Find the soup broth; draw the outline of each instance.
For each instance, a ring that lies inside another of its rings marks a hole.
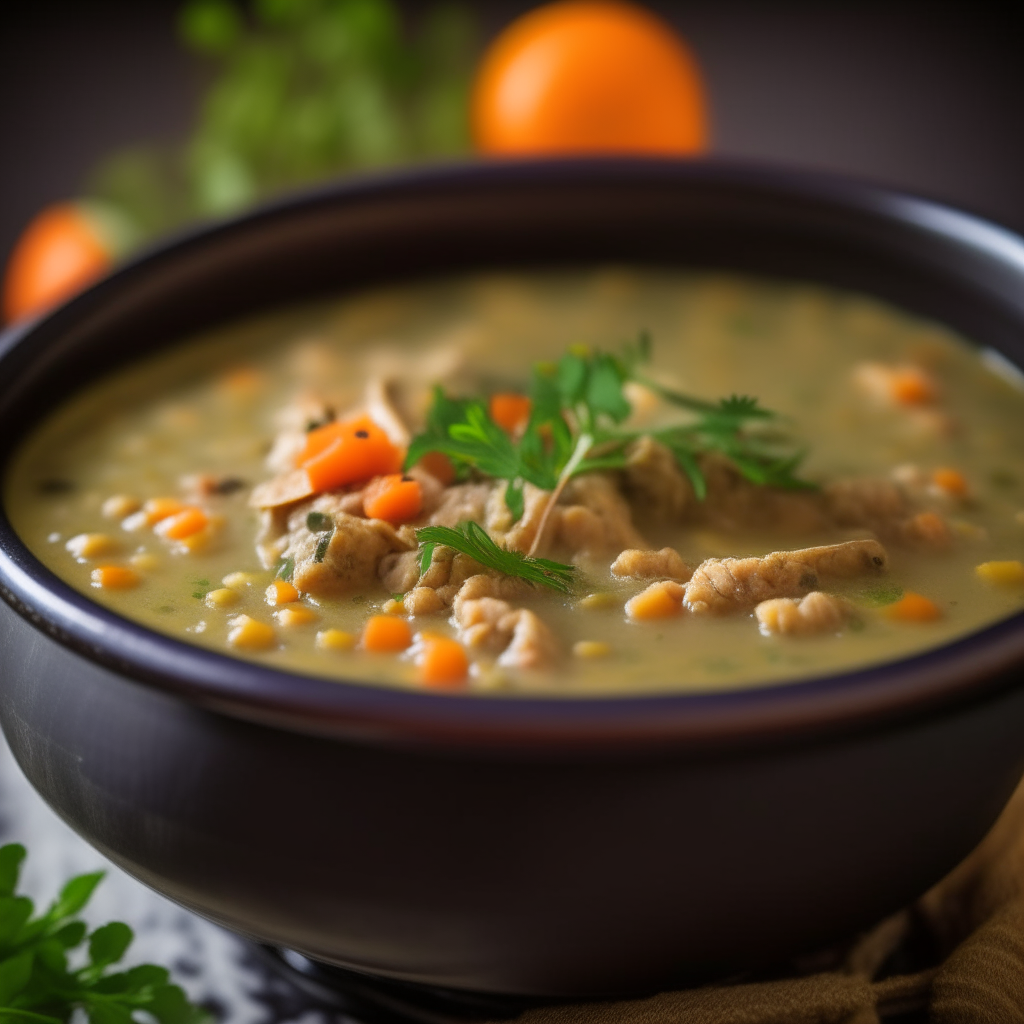
[[[18,535],[49,569],[95,601],[160,633],[281,669],[365,683],[499,694],[628,694],[749,687],[868,667],[930,649],[1022,611],[1024,594],[1024,392],[1017,369],[939,326],[860,295],[815,286],[714,274],[608,268],[601,271],[480,276],[383,290],[257,319],[183,343],[86,388],[38,427],[18,453],[6,481],[5,503]],[[559,563],[561,571],[520,558],[510,575],[415,531],[431,526],[464,531],[475,521],[495,550]],[[521,456],[532,443],[550,478],[545,488],[514,468],[503,479],[493,460]],[[402,459],[433,429],[441,449],[412,466]],[[460,399],[461,431],[438,421],[443,399]],[[543,388],[562,395],[558,418],[540,422]],[[366,466],[344,453],[358,443],[373,447]]]

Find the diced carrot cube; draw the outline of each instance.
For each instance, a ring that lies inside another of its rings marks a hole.
[[[666,618],[678,615],[682,612],[682,601],[685,587],[673,581],[662,581],[652,584],[629,600],[624,607],[628,618],[638,621]]]
[[[422,644],[417,659],[419,679],[424,685],[435,687],[461,686],[464,682],[469,671],[469,659],[463,646],[451,638],[435,635],[421,635]]]
[[[182,540],[200,532],[209,524],[209,518],[203,510],[194,506],[188,506],[174,514],[161,519],[155,527],[155,532],[167,539],[174,540]]]
[[[364,627],[361,638],[361,645],[367,651],[378,653],[395,653],[405,650],[412,642],[412,635],[410,627],[404,619],[390,615],[376,615],[370,617]]]
[[[512,434],[517,433],[524,429],[529,419],[532,408],[531,400],[526,396],[516,393],[497,393],[490,398],[489,409],[491,419],[504,430]]]
[[[238,367],[222,377],[219,383],[219,388],[222,393],[232,398],[248,398],[259,392],[265,384],[265,376],[253,367]]]
[[[391,474],[373,479],[364,491],[363,504],[364,512],[368,518],[385,520],[392,523],[401,523],[415,518],[422,510],[422,491],[419,483],[414,479],[398,474]]]
[[[433,476],[446,487],[454,482],[456,475],[454,467],[450,459],[445,454],[438,452],[427,452],[419,460],[417,464]]]
[[[894,370],[890,379],[890,390],[893,400],[904,405],[917,405],[930,403],[937,398],[937,388],[930,375],[918,367],[906,366]]]
[[[159,497],[145,501],[142,510],[148,525],[153,525],[185,509],[183,503],[172,497]]]
[[[939,548],[947,547],[952,541],[953,537],[950,527],[942,517],[932,511],[919,512],[911,518],[909,526],[910,536]]]
[[[307,435],[306,444],[297,461],[299,466],[305,470],[311,487],[318,492],[335,489],[349,484],[368,480],[376,476],[399,472],[403,459],[403,452],[391,442],[386,433],[366,415],[353,420],[332,423],[312,431]]]
[[[884,614],[888,617],[898,621],[909,622],[927,622],[934,621],[942,617],[942,611],[934,601],[916,592],[906,592],[900,600],[885,607]]]
[[[91,580],[94,587],[106,589],[128,589],[136,587],[141,581],[139,574],[132,569],[120,566],[107,565],[98,567],[91,572]]]
[[[271,605],[282,605],[297,601],[299,597],[299,592],[293,584],[285,580],[275,579],[267,588],[265,594],[267,603]]]
[[[932,475],[933,482],[939,489],[953,496],[962,497],[968,494],[969,488],[966,478],[958,470],[944,467],[935,470]]]

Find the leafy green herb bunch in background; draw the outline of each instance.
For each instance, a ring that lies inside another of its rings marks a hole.
[[[26,848],[18,844],[0,846],[0,1024],[66,1024],[75,1009],[83,1009],[92,1024],[140,1024],[146,1017],[160,1024],[212,1024],[212,1018],[205,1010],[190,1003],[181,988],[171,983],[167,969],[146,963],[119,972],[110,969],[123,958],[134,937],[131,929],[122,922],[111,922],[90,932],[78,916],[104,875],[100,872],[78,876],[67,882],[56,899],[44,913],[35,916],[33,903],[28,897],[14,894]]]
[[[283,190],[349,171],[461,154],[469,150],[468,97],[478,43],[475,17],[469,7],[444,0],[430,6],[411,8],[405,19],[393,0],[189,0],[179,14],[179,33],[184,44],[211,64],[212,77],[190,138],[176,146],[140,146],[113,154],[94,172],[89,191],[93,198],[109,202],[132,222],[142,238],[191,220],[227,215]]]

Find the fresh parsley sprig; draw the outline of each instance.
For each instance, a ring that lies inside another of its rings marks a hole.
[[[421,573],[427,572],[437,545],[448,546],[467,555],[486,567],[507,575],[523,579],[532,584],[544,586],[565,593],[569,593],[578,573],[577,567],[546,559],[530,557],[520,552],[501,548],[479,524],[471,521],[462,523],[458,527],[430,526],[416,530],[416,537],[420,544]]]
[[[75,1009],[83,1009],[92,1024],[142,1024],[138,1011],[162,1024],[212,1024],[211,1014],[189,1002],[182,989],[170,982],[167,969],[148,963],[110,974],[107,970],[122,959],[134,937],[131,929],[122,922],[111,922],[88,933],[86,924],[77,917],[102,879],[102,872],[78,876],[70,880],[44,914],[34,916],[34,905],[27,896],[14,895],[26,849],[17,843],[0,847],[0,1023],[65,1024]],[[71,968],[68,954],[86,944],[84,966]]]
[[[619,469],[626,465],[626,446],[646,432],[623,430],[622,425],[633,410],[623,388],[630,381],[638,382],[687,414],[684,423],[647,432],[670,449],[701,501],[707,496],[707,485],[698,457],[715,451],[727,457],[744,477],[755,484],[790,489],[813,487],[796,475],[804,453],[794,453],[784,440],[767,433],[764,428],[779,415],[761,406],[756,398],[736,394],[713,403],[665,387],[642,372],[651,355],[651,337],[643,331],[636,342],[627,344],[618,356],[574,345],[558,362],[535,365],[530,388],[531,416],[520,438],[512,437],[492,420],[482,399],[452,399],[436,388],[425,431],[412,440],[406,460],[406,469],[430,451],[448,455],[460,477],[472,470],[507,482],[504,501],[516,520],[524,513],[524,481],[551,492],[561,487],[569,476],[598,470]]]

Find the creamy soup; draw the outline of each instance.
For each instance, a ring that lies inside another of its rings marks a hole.
[[[924,652],[1024,609],[1024,396],[1021,374],[998,354],[873,299],[823,287],[714,274],[610,269],[592,272],[491,275],[382,290],[250,321],[191,340],[90,386],[45,420],[19,451],[6,481],[5,502],[15,528],[39,560],[72,586],[124,617],[184,641],[282,669],[374,684],[486,693],[621,694],[748,687],[865,667]]]

